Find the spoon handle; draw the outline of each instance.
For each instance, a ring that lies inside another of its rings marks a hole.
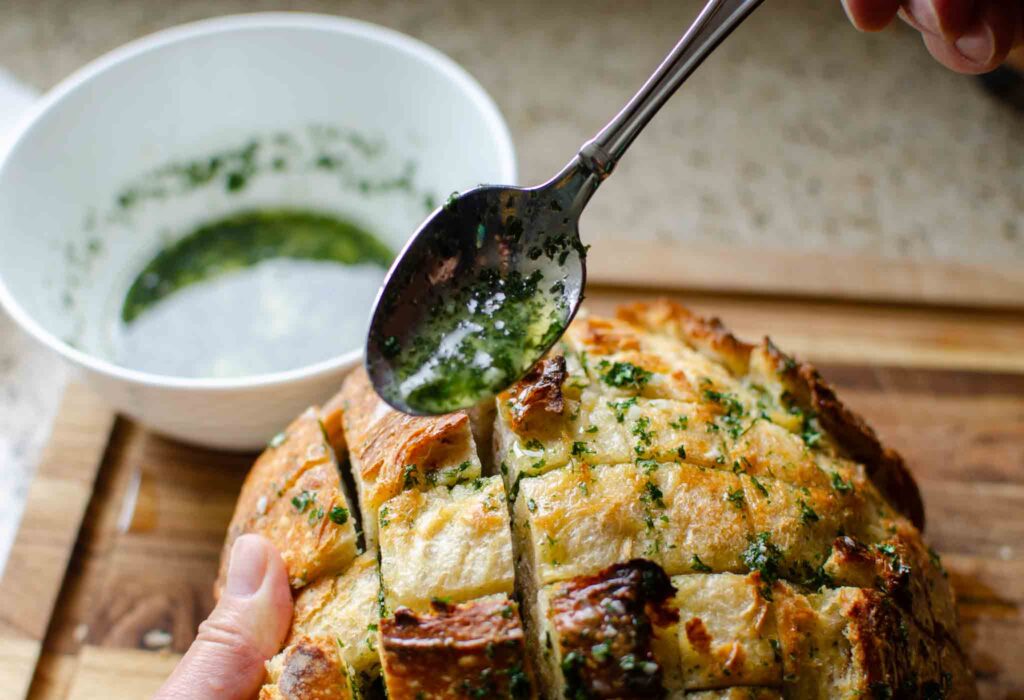
[[[760,5],[763,0],[710,0],[689,29],[643,86],[617,115],[592,139],[581,148],[580,157],[585,167],[601,180],[607,177],[630,145],[657,112],[683,83],[727,36]]]

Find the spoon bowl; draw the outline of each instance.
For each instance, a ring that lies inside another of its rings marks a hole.
[[[476,404],[481,396],[493,395],[520,378],[558,339],[579,308],[585,281],[585,249],[579,237],[578,217],[597,182],[576,159],[561,174],[542,186],[531,188],[482,186],[450,199],[427,219],[404,249],[388,275],[377,300],[367,344],[367,370],[380,395],[394,408],[416,416],[443,413]]]

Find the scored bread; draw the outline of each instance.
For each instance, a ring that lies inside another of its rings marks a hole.
[[[412,417],[393,411],[375,394],[364,371],[355,371],[324,409],[305,412],[258,460],[241,493],[224,552],[242,532],[264,533],[282,550],[296,597],[296,616],[282,652],[270,661],[262,699],[389,697],[395,700],[443,698],[974,698],[977,690],[959,638],[953,590],[939,559],[920,537],[924,516],[920,493],[899,455],[883,446],[863,420],[843,405],[813,367],[789,358],[767,340],[756,346],[737,341],[717,320],[705,320],[668,301],[624,306],[615,318],[579,317],[548,356],[493,403],[446,416]]]

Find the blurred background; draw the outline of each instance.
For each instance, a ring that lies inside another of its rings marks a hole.
[[[900,26],[876,36],[852,31],[838,1],[771,0],[693,77],[644,134],[587,213],[583,234],[587,239],[627,238],[697,246],[737,246],[785,251],[845,252],[892,257],[1007,263],[1024,258],[1024,123],[1020,114],[981,91],[978,80],[953,74],[932,61],[916,35]],[[546,178],[629,97],[691,21],[700,3],[691,1],[555,2],[476,3],[461,0],[273,3],[236,0],[110,1],[6,0],[0,25],[0,66],[31,87],[43,91],[87,61],[133,38],[176,24],[226,13],[287,9],[343,14],[393,27],[436,46],[467,68],[496,100],[513,130],[524,184]]]
[[[898,26],[879,35],[861,35],[850,27],[838,1],[771,0],[695,75],[650,126],[588,210],[581,227],[584,240],[595,245],[591,273],[595,281],[625,285],[645,276],[650,282],[680,288],[970,305],[1019,306],[1024,248],[1024,114],[986,91],[979,79],[953,74],[932,61],[915,33]],[[285,9],[342,14],[395,28],[432,44],[466,67],[495,99],[508,121],[517,147],[522,182],[533,185],[557,170],[630,96],[691,21],[700,3],[662,0],[479,3],[466,0],[269,3],[238,0],[76,0],[5,0],[0,11],[0,74],[7,94],[24,103],[30,93],[45,91],[82,64],[131,39],[176,24],[222,14]],[[41,353],[5,318],[0,322],[0,462],[15,488],[0,492],[0,546],[16,521],[30,465],[35,461],[65,375],[55,360]]]

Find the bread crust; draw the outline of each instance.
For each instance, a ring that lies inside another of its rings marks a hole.
[[[525,659],[524,636],[516,604],[508,598],[500,597],[456,605],[436,603],[431,613],[416,613],[407,608],[398,608],[393,617],[382,620],[380,634],[384,675],[389,698],[393,700],[438,700],[450,698],[513,698],[517,700],[536,697],[534,687]]]
[[[623,306],[616,318],[579,317],[553,352],[491,405],[447,416],[416,418],[397,413],[374,394],[364,370],[356,370],[323,410],[303,413],[258,460],[243,489],[224,551],[243,532],[263,532],[281,548],[297,589],[295,616],[285,649],[270,662],[261,700],[336,700],[357,695],[380,675],[391,698],[532,697],[539,692],[597,697],[736,698],[975,698],[974,679],[959,639],[954,593],[938,556],[923,543],[921,496],[900,456],[884,447],[863,419],[844,405],[812,366],[790,359],[767,339],[756,345],[737,340],[718,319],[705,319],[667,300]],[[345,501],[335,455],[349,457],[369,549],[356,559],[353,525],[320,531],[320,508]],[[494,437],[495,455],[479,454]]]
[[[666,605],[676,591],[661,568],[649,561],[637,559],[609,567],[591,576],[582,576],[549,587],[544,590],[547,638],[555,654],[552,662],[557,668],[550,674],[559,677],[558,685],[564,697],[623,698],[660,698],[664,696],[663,670],[654,653],[655,627],[667,627],[678,622],[678,612]]]
[[[324,575],[341,572],[356,557],[357,541],[352,510],[343,490],[337,460],[327,440],[317,409],[310,408],[275,438],[256,462],[244,482],[228,531],[221,559],[221,568],[215,587],[215,595],[219,598],[226,577],[231,548],[238,537],[249,532],[269,538],[282,555],[293,587],[298,588]]]
[[[350,680],[349,672],[335,644],[328,639],[303,637],[296,640],[282,653],[268,664],[268,681],[260,691],[259,700],[354,700],[355,695]]]
[[[801,408],[814,413],[845,455],[866,465],[868,476],[887,500],[920,529],[924,527],[924,509],[919,489],[901,456],[896,452],[882,446],[875,432],[862,417],[840,401],[832,388],[810,363],[796,361],[781,351],[766,337],[759,347],[737,340],[718,318],[703,318],[674,302],[662,299],[654,302],[629,304],[618,309],[618,318],[655,333],[670,333],[726,365],[737,374],[746,374],[750,367],[751,355],[758,349],[771,359],[771,366]]]
[[[565,401],[562,391],[562,386],[567,376],[565,356],[558,355],[541,360],[520,380],[509,389],[499,395],[498,400],[508,403],[512,426],[516,432],[523,433],[530,432],[531,424],[556,416],[561,416],[565,408]]]
[[[378,513],[383,504],[408,488],[424,489],[439,484],[452,484],[479,477],[481,469],[469,418],[465,412],[429,417],[411,416],[392,409],[375,393],[364,369],[359,367],[346,378],[339,396],[344,416],[344,433],[358,491],[367,546],[376,545]]]

